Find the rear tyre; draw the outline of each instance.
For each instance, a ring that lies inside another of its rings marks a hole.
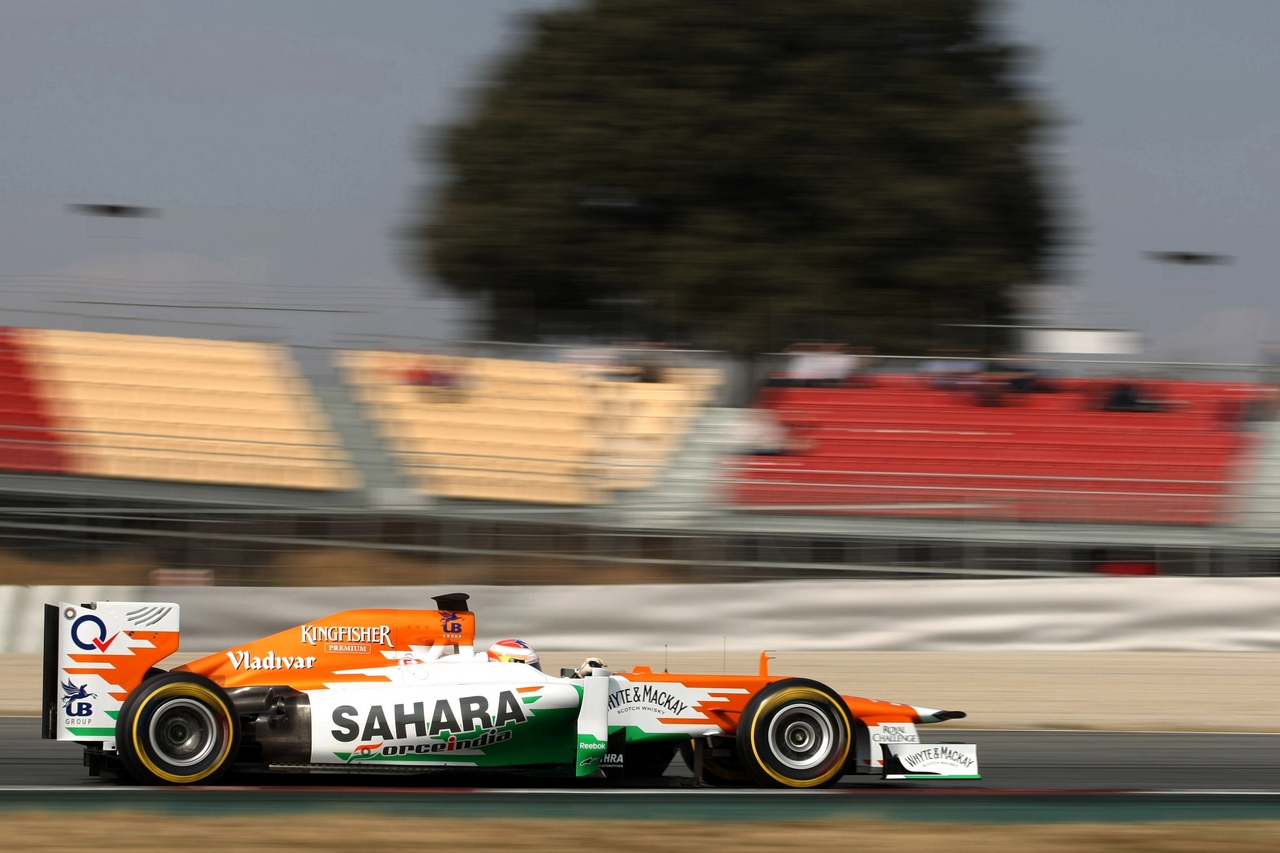
[[[736,737],[740,761],[757,784],[768,787],[813,788],[834,785],[843,774],[852,743],[850,715],[841,697],[822,683],[806,679],[789,679],[768,685],[749,701],[740,718]]]
[[[212,783],[231,767],[239,748],[239,725],[233,704],[223,690],[209,679],[192,673],[174,672],[149,678],[127,698],[121,709],[116,728],[117,750],[128,774],[142,784],[173,784]]]

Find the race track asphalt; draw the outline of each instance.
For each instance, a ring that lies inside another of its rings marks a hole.
[[[1280,734],[1215,733],[1147,733],[1079,731],[1011,731],[921,728],[922,739],[931,742],[977,742],[982,780],[928,783],[887,783],[875,778],[845,777],[842,787],[947,790],[1210,791],[1280,790]],[[40,740],[38,719],[31,717],[0,717],[0,788],[27,787],[101,787],[111,784],[88,777],[79,745]],[[349,776],[302,777],[255,774],[236,778],[240,784],[295,787],[318,784],[420,786],[424,783],[387,777]],[[505,779],[486,782],[485,787],[563,787],[567,783]],[[679,777],[691,775],[677,756],[660,787],[680,787]],[[444,780],[432,776],[431,786],[439,787]],[[464,783],[473,787],[475,778]]]

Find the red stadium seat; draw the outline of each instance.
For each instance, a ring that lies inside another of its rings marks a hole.
[[[43,399],[30,373],[26,355],[20,343],[7,328],[0,328],[0,470],[18,472],[65,473],[70,470],[69,461]]]
[[[742,505],[808,511],[879,515],[1176,524],[1214,524],[1226,520],[1225,499],[1236,490],[1231,481],[1238,461],[1249,445],[1248,434],[1230,428],[1229,415],[1260,394],[1259,386],[1242,383],[1174,381],[1144,383],[1144,393],[1166,404],[1161,412],[1109,412],[1096,409],[1115,381],[1080,379],[1058,381],[1058,393],[1005,396],[1000,406],[981,407],[974,392],[927,389],[921,377],[877,376],[874,387],[843,389],[769,388],[761,399],[808,449],[794,456],[746,458],[736,466],[734,499]]]

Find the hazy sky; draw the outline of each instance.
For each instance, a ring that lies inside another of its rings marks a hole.
[[[0,2],[0,323],[248,338],[303,343],[399,342],[465,331],[448,299],[428,296],[400,267],[393,237],[425,176],[413,153],[421,133],[456,116],[489,62],[519,36],[517,12],[551,5],[555,0],[424,0],[354,4],[296,0],[204,3],[50,2]],[[1270,282],[1280,262],[1280,99],[1273,94],[1280,72],[1280,3],[1155,0],[1018,0],[1000,18],[1018,40],[1037,50],[1034,80],[1063,123],[1053,151],[1082,239],[1070,263],[1071,283],[1054,302],[1054,322],[1134,328],[1148,333],[1155,353],[1186,358],[1251,360],[1260,342],[1280,339],[1280,295]],[[67,202],[133,202],[162,208],[163,216],[124,230],[67,214]],[[1152,248],[1222,252],[1237,258],[1232,266],[1176,268],[1146,262],[1141,253]]]

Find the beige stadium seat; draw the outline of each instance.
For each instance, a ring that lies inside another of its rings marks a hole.
[[[664,383],[619,382],[604,378],[605,371],[555,363],[482,358],[464,360],[410,353],[347,352],[335,354],[335,362],[374,426],[419,488],[440,497],[564,504],[588,504],[608,501],[608,490],[644,488],[653,484],[667,465],[701,405],[712,397],[707,390],[719,382],[717,371],[677,368]],[[464,379],[462,390],[445,394],[407,384],[403,379],[414,365],[446,365]]]
[[[78,472],[91,475],[292,488],[357,489],[361,480],[286,348],[279,345],[31,329],[18,331],[34,361],[53,415],[63,429]]]

